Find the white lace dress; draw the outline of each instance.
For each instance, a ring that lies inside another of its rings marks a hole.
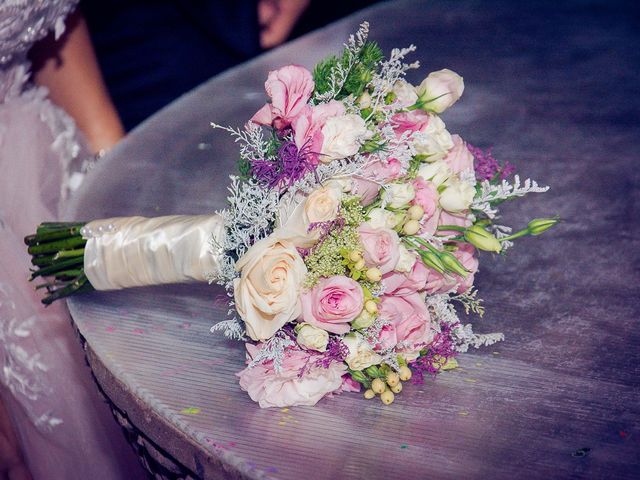
[[[14,421],[27,463],[35,479],[121,479],[142,478],[142,471],[131,449],[98,393],[63,304],[44,309],[27,278],[30,262],[22,240],[39,222],[54,219],[68,183],[70,165],[88,157],[72,120],[47,99],[47,91],[30,83],[27,53],[32,44],[53,30],[58,37],[64,31],[64,19],[75,7],[78,0],[0,0],[0,368],[0,393]]]

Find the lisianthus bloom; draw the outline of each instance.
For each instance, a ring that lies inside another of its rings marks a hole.
[[[361,144],[368,135],[368,131],[364,120],[358,115],[350,114],[328,118],[322,128],[323,141],[320,158],[321,162],[328,163],[334,160],[346,158],[354,155],[358,153]]]
[[[437,113],[441,113],[454,104],[461,96],[464,90],[464,82],[462,77],[455,72],[448,69],[444,69],[430,73],[416,89],[416,92],[419,98],[417,102],[421,108]]]
[[[302,405],[313,406],[324,396],[341,388],[343,384],[343,376],[346,372],[346,366],[341,362],[331,362],[327,368],[316,364],[316,359],[320,359],[321,355],[293,348],[285,350],[281,371],[276,372],[272,360],[252,367],[248,367],[238,373],[240,387],[247,392],[252,400],[259,403],[261,408],[276,407],[284,407]],[[257,355],[259,347],[251,344],[246,344],[249,361]],[[303,370],[305,375],[299,375]]]
[[[272,102],[266,104],[252,117],[251,121],[263,125],[272,125],[278,129],[286,128],[302,111],[309,101],[314,88],[314,84],[311,73],[304,67],[296,65],[289,65],[269,73],[265,85],[265,89]]]
[[[344,276],[334,276],[320,279],[317,285],[301,295],[302,309],[302,317],[305,322],[332,333],[341,334],[347,333],[350,329],[349,323],[357,317],[363,309],[364,299],[362,288],[356,281]]]

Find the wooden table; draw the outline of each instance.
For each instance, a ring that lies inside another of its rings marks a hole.
[[[97,380],[152,468],[166,477],[320,479],[455,478],[638,478],[640,426],[638,412],[640,260],[638,144],[640,117],[638,87],[640,27],[631,1],[438,1],[386,3],[310,35],[215,78],[157,114],[129,136],[94,172],[68,210],[68,217],[86,219],[120,215],[193,214],[211,212],[225,206],[225,185],[238,154],[231,138],[208,127],[210,121],[237,126],[243,124],[264,102],[263,82],[269,70],[291,62],[310,66],[338,48],[363,18],[370,21],[372,38],[388,48],[415,43],[423,68],[419,74],[448,67],[464,75],[467,88],[462,100],[444,117],[450,131],[481,147],[495,145],[495,157],[512,162],[522,174],[552,185],[552,192],[505,207],[505,222],[521,226],[531,217],[558,213],[566,221],[542,238],[524,239],[506,259],[483,256],[478,281],[488,312],[476,325],[477,332],[505,331],[507,342],[459,357],[461,368],[407,389],[390,408],[350,393],[321,401],[315,408],[260,409],[239,388],[234,374],[244,366],[243,345],[209,333],[210,326],[224,317],[227,301],[219,287],[203,285],[177,286],[88,294],[68,302]]]

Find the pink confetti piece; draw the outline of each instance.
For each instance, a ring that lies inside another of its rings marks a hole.
[[[143,329],[139,328],[137,328],[133,330],[134,335],[135,334],[139,334],[140,335],[145,333]]]
[[[184,329],[188,329],[192,324],[188,322],[183,322],[180,326],[180,328]]]
[[[106,332],[111,333],[115,332],[116,330],[116,328],[112,326],[107,326],[105,329]]]

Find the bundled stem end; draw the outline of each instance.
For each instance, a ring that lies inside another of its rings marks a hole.
[[[59,299],[93,289],[84,272],[84,249],[86,241],[81,234],[81,230],[86,222],[45,222],[38,226],[35,234],[26,236],[24,241],[32,258],[33,267],[30,282],[39,277],[46,278],[45,282],[37,285],[35,289],[46,289],[47,294],[42,300],[42,304],[49,305]]]

